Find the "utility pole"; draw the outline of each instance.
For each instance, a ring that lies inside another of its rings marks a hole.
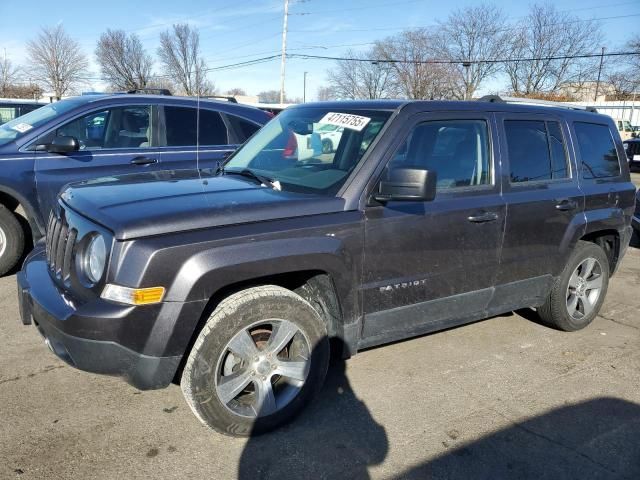
[[[306,81],[308,72],[306,71],[305,70],[303,77],[303,103],[306,103]]]
[[[470,95],[470,82],[471,84],[470,70],[471,64],[468,60],[467,62],[463,62],[462,65],[465,69],[465,93],[464,100],[471,100]]]
[[[603,62],[605,50],[605,47],[602,47],[601,51],[601,55],[598,73],[596,87],[594,101],[597,101],[599,90],[601,78],[601,74],[603,66]]]
[[[283,31],[282,38],[282,55],[281,62],[280,95],[280,104],[283,104],[285,100],[285,74],[286,52],[287,31],[288,25],[288,16],[289,0],[285,0],[284,9]]]

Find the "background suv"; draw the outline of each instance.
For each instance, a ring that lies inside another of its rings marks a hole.
[[[16,265],[30,236],[37,240],[43,236],[46,222],[60,190],[66,183],[103,176],[166,169],[213,168],[270,119],[271,115],[252,107],[226,102],[161,95],[140,95],[119,94],[80,96],[49,104],[0,126],[0,276]],[[20,204],[28,219],[28,226],[14,211]]]

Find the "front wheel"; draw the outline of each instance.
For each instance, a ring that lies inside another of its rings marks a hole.
[[[22,227],[15,214],[2,205],[0,205],[0,277],[16,266],[22,255],[25,245],[25,235]]]
[[[543,306],[538,309],[539,316],[545,323],[565,331],[575,331],[583,328],[590,324],[598,314],[603,302],[607,291],[609,278],[609,260],[601,247],[591,242],[579,241],[573,253],[561,275],[557,278],[547,300]]]
[[[239,292],[223,300],[210,317],[198,337],[188,358],[182,375],[181,386],[186,400],[197,417],[206,425],[222,433],[235,436],[255,435],[269,431],[291,420],[319,391],[325,379],[329,358],[329,343],[324,323],[312,306],[295,293],[277,286],[261,286]]]

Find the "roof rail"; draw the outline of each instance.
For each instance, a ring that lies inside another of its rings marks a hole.
[[[170,96],[172,95],[171,91],[165,88],[138,88],[136,89],[129,90],[125,93],[132,94],[153,94]]]
[[[225,100],[231,103],[238,103],[236,98],[232,96],[209,95],[203,95],[205,96],[200,96],[200,98],[210,99],[214,99]]]
[[[482,101],[494,103],[519,104],[527,105],[544,106],[569,109],[574,110],[580,110],[597,113],[597,108],[590,106],[583,106],[570,103],[559,102],[543,100],[518,97],[506,97],[495,95],[487,95],[478,99],[478,101]]]

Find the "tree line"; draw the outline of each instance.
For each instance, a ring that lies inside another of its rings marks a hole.
[[[601,25],[595,20],[583,20],[548,4],[530,6],[528,15],[511,24],[501,9],[493,5],[484,4],[455,10],[434,28],[415,28],[374,42],[370,49],[363,51],[347,50],[343,56],[349,60],[339,60],[327,73],[328,84],[318,90],[318,99],[369,99],[401,97],[411,99],[471,99],[479,89],[500,75],[508,82],[500,90],[512,95],[562,100],[574,100],[583,89],[589,88],[600,75],[610,97],[625,98],[638,89],[640,81],[640,55],[603,61],[600,57],[580,58],[600,50],[604,38]],[[640,35],[629,41],[626,47],[640,53]]]
[[[160,69],[159,73],[153,73],[154,58],[144,47],[139,37],[134,33],[127,34],[124,30],[108,29],[100,36],[95,49],[95,58],[100,68],[100,76],[112,91],[125,91],[150,88],[164,88],[186,95],[207,95],[215,93],[215,86],[207,77],[207,65],[202,56],[198,30],[187,24],[174,24],[172,28],[160,33],[160,42],[156,52]],[[43,27],[35,39],[28,42],[26,64],[18,66],[5,57],[0,62],[0,97],[38,97],[45,91],[50,91],[58,98],[67,95],[77,93],[80,88],[91,84],[88,58],[77,41],[68,34],[61,24],[54,27]]]

